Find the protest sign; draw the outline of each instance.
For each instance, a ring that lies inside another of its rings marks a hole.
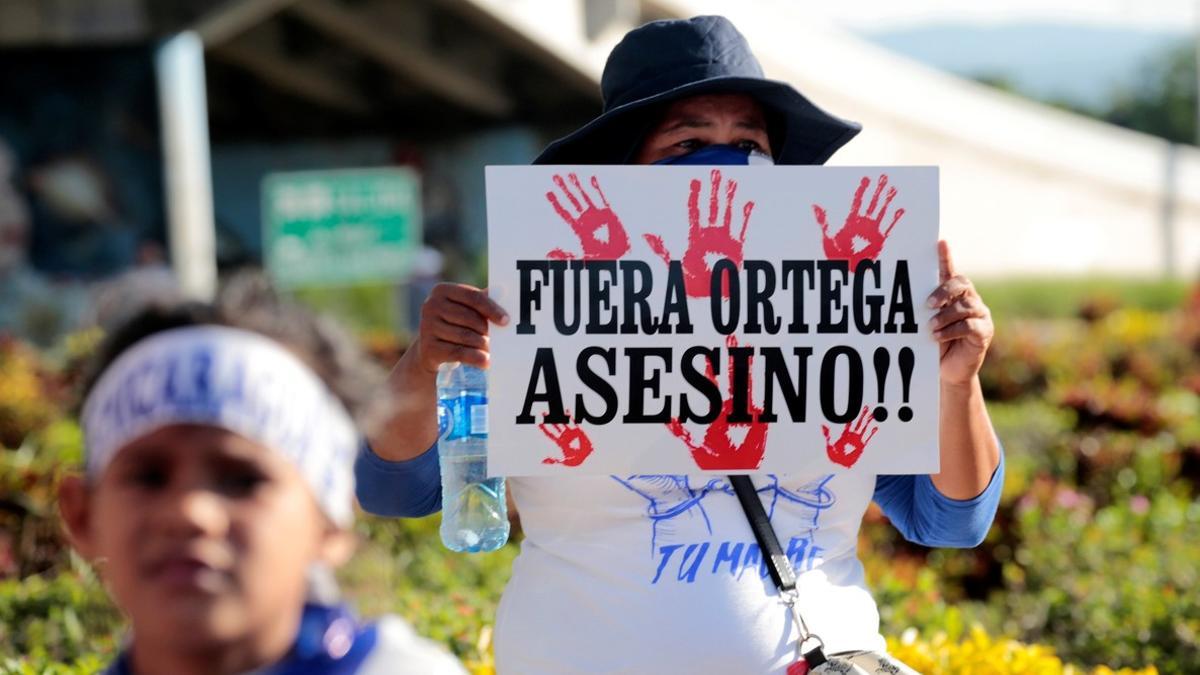
[[[512,317],[508,326],[491,328],[489,387],[489,472],[494,475],[798,472],[848,470],[878,473],[931,473],[938,468],[938,347],[930,334],[927,296],[937,286],[938,176],[934,167],[739,167],[536,166],[487,168],[490,294]]]

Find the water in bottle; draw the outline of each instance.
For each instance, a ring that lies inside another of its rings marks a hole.
[[[487,478],[487,396],[486,375],[483,370],[465,364],[451,363],[442,365],[438,375],[439,454],[442,482],[442,521],[440,531],[444,545],[454,551],[479,552],[496,550],[508,540],[509,528],[506,507],[504,478]]]

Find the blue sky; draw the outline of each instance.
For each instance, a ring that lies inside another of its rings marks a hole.
[[[966,22],[988,24],[1027,21],[1075,22],[1130,27],[1178,29],[1197,25],[1200,0],[850,0],[843,2],[827,2],[820,0],[808,0],[805,9],[856,29],[873,30],[933,22]],[[797,0],[767,0],[793,3]]]

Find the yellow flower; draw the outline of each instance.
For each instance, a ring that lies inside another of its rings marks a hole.
[[[980,626],[974,626],[960,642],[952,642],[945,633],[941,632],[923,640],[915,629],[906,630],[900,638],[891,637],[887,638],[888,652],[924,675],[1157,675],[1157,670],[1152,666],[1141,670],[1125,669],[1115,670],[1102,666],[1090,671],[1062,662],[1050,647],[1036,644],[1026,644],[1007,638],[992,638]]]

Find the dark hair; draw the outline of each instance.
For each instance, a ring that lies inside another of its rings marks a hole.
[[[187,326],[216,325],[251,331],[272,339],[290,350],[314,371],[336,397],[341,401],[364,434],[370,434],[380,422],[387,400],[383,370],[369,360],[357,342],[329,318],[315,315],[296,303],[281,297],[264,277],[257,273],[240,273],[228,279],[212,303],[185,301],[147,306],[111,331],[104,339],[87,368],[80,400],[85,400],[102,373],[125,351],[140,341],[159,332]]]

